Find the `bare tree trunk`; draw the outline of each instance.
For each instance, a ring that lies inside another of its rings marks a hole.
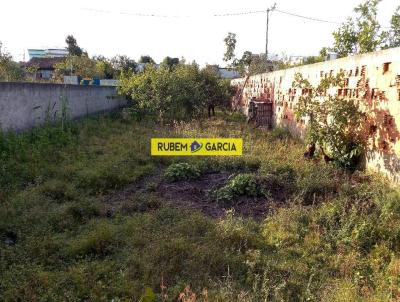
[[[215,116],[215,106],[213,105],[208,105],[208,117]]]

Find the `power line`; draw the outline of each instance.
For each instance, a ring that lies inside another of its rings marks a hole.
[[[331,21],[326,20],[310,17],[304,16],[288,12],[276,9],[275,11],[280,13],[292,16],[309,20],[314,21],[327,23],[336,24],[340,24],[342,23]]]
[[[108,10],[104,10],[89,8],[80,8],[83,10],[98,13],[114,14],[116,13],[122,15],[129,16],[142,17],[165,18],[182,18],[205,17],[233,17],[249,15],[256,14],[266,14],[269,10],[262,10],[248,11],[233,13],[229,13],[206,15],[199,16],[181,15],[168,15],[147,13],[119,12],[115,12]],[[306,16],[301,15],[277,9],[273,11],[283,14],[311,21],[326,23],[339,25],[343,23],[327,20]],[[390,27],[381,27],[386,29],[390,29]]]
[[[253,14],[267,13],[267,10],[260,10],[256,11],[251,11],[243,12],[233,13],[215,14],[211,16],[213,17],[226,17],[237,16]]]
[[[167,18],[187,18],[194,17],[196,16],[182,15],[173,15],[151,14],[140,13],[124,12],[119,12],[119,14],[124,15],[131,16],[144,17]],[[264,14],[268,12],[268,10],[256,10],[254,11],[249,11],[233,13],[229,13],[217,14],[198,16],[199,17],[231,17],[247,15],[256,14]],[[277,9],[274,11],[281,13],[293,16],[310,20],[315,21],[323,22],[328,23],[339,24],[341,23],[336,22],[319,19],[310,17],[303,16],[296,14],[288,12],[282,11]],[[93,9],[91,8],[80,8],[83,10],[99,13],[116,13],[108,10]]]
[[[275,11],[280,13],[292,16],[309,20],[314,21],[327,23],[336,24],[340,24],[342,23],[326,20],[310,17],[300,15],[284,11],[276,9],[275,10]],[[233,13],[217,14],[211,15],[214,17],[226,17],[237,16],[253,14],[257,14],[264,13],[264,14],[268,12],[268,10],[259,10],[257,11],[253,11],[243,12]]]
[[[190,16],[178,15],[170,15],[150,14],[141,13],[125,12],[115,12],[108,10],[104,10],[89,8],[81,8],[81,10],[83,10],[98,13],[112,14],[115,13],[122,15],[130,16],[143,17],[165,18],[190,18]]]
[[[146,17],[167,18],[187,18],[196,17],[196,16],[184,15],[172,15],[150,14],[141,13],[123,12],[118,12],[107,10],[96,9],[83,7],[81,10],[93,12],[98,13],[112,14],[115,13],[123,15],[142,17]],[[255,14],[265,13],[268,11],[266,10],[260,10],[256,11],[252,11],[233,13],[216,14],[210,15],[206,15],[198,16],[199,17],[224,17],[237,16]]]

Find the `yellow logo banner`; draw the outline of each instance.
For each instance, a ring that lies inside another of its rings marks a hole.
[[[243,140],[237,138],[231,139],[233,138],[151,138],[151,155],[154,156],[242,156]]]

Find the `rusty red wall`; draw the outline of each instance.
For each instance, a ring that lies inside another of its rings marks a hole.
[[[238,106],[246,113],[249,101],[254,97],[258,101],[273,101],[273,121],[275,125],[289,128],[293,132],[301,136],[304,131],[307,120],[296,121],[294,114],[298,99],[303,92],[293,87],[295,73],[301,73],[313,86],[317,86],[322,78],[344,72],[346,85],[342,88],[333,88],[330,93],[339,95],[345,98],[354,98],[359,99],[361,108],[373,119],[368,121],[371,130],[368,136],[368,152],[366,158],[367,168],[374,169],[387,175],[396,182],[400,182],[400,47],[391,49],[319,63],[292,68],[253,76],[246,78],[233,80],[231,84],[237,87],[238,92],[233,101]]]

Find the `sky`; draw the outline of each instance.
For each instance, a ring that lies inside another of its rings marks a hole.
[[[265,10],[276,2],[276,8],[281,11],[334,22],[342,22],[353,13],[353,8],[363,0],[337,0],[333,1],[317,0],[248,0],[244,1],[230,0],[148,0],[144,1],[128,0],[72,0],[66,1],[44,0],[37,1],[1,0],[0,13],[0,40],[17,62],[28,58],[26,50],[30,48],[46,48],[65,47],[65,37],[72,33],[80,46],[88,52],[90,56],[97,55],[112,57],[117,54],[126,55],[136,60],[142,55],[151,55],[157,63],[167,56],[183,58],[190,62],[194,60],[201,65],[208,64],[224,64],[222,59],[225,48],[223,40],[230,31],[237,34],[236,56],[240,57],[245,50],[257,53],[265,53],[266,13],[261,13],[216,17],[215,15]],[[275,12],[270,13],[269,53],[292,55],[316,55],[323,46],[331,46],[333,42],[332,33],[339,25],[331,23],[313,21]],[[382,26],[389,26],[390,18],[396,7],[400,4],[398,0],[384,0],[379,4],[378,18]],[[157,15],[152,17],[146,15]]]

